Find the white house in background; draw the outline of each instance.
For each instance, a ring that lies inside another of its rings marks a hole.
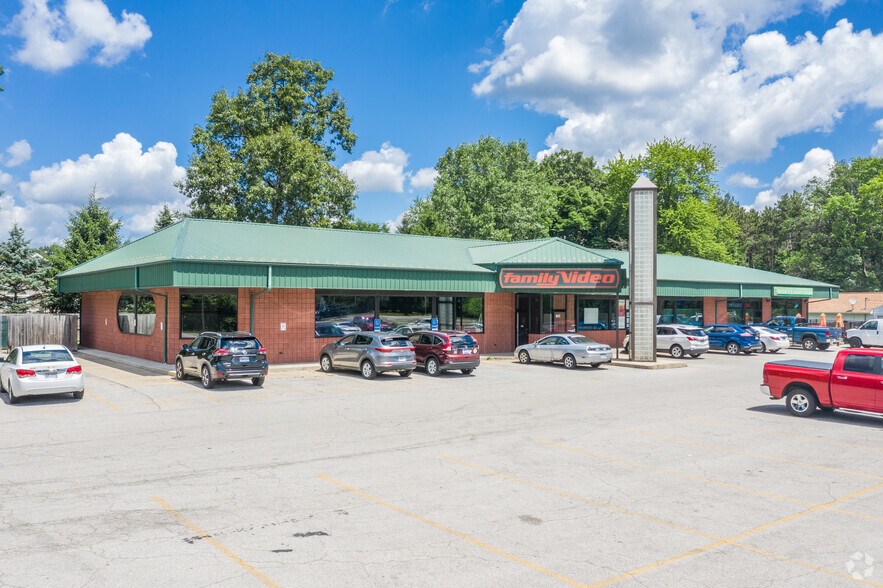
[[[809,299],[808,304],[808,318],[812,324],[819,320],[822,313],[826,314],[826,323],[833,327],[837,313],[841,313],[847,326],[857,326],[872,318],[883,316],[883,292],[841,292],[837,298],[829,299]]]

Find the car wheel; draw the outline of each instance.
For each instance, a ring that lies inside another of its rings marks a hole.
[[[204,365],[201,372],[201,378],[202,384],[205,389],[210,389],[214,386],[214,382],[212,378],[211,372],[208,366]]]
[[[781,350],[779,349],[774,349],[770,351],[770,352],[774,354],[779,352]]]
[[[736,355],[741,351],[739,344],[733,341],[727,343],[725,348],[727,353],[732,355]]]
[[[251,379],[253,385],[259,387],[263,385],[266,378],[262,377],[255,377]]]
[[[808,337],[802,340],[802,345],[803,349],[808,350],[815,350],[817,346],[816,340],[812,337]]]
[[[563,357],[563,364],[566,369],[573,369],[577,367],[577,363],[573,355],[568,354]]]
[[[428,375],[433,376],[438,376],[440,372],[439,367],[439,363],[436,357],[429,357],[425,363],[425,368]]]
[[[462,374],[467,375],[471,374],[474,372],[474,368],[470,368],[472,369],[465,369],[461,370]]]
[[[684,351],[682,347],[676,344],[670,348],[670,355],[674,358],[678,359],[683,357]]]
[[[11,381],[9,381],[7,387],[7,391],[10,405],[11,404],[18,404],[19,402],[19,398],[15,396],[12,388]]]
[[[334,370],[330,357],[327,355],[322,355],[320,359],[320,367],[323,372],[328,373]]]
[[[762,341],[761,343],[761,353],[765,353],[768,351],[766,346]]]
[[[80,390],[82,391],[76,391],[72,393],[73,398],[79,400],[84,398],[84,390]]]
[[[179,358],[176,362],[175,376],[177,380],[185,380],[187,376],[184,370],[183,363]]]
[[[401,377],[408,377],[412,374],[413,370],[403,370],[398,372]]]
[[[860,338],[857,337],[853,337],[849,339],[849,344],[851,348],[858,348],[862,347],[862,342]]]
[[[371,362],[365,359],[361,365],[360,369],[362,376],[366,379],[370,380],[375,378],[377,374],[376,370]]]
[[[531,359],[528,352],[524,350],[520,351],[518,356],[519,362],[523,364],[527,364],[531,362]]]
[[[789,411],[793,416],[804,417],[810,416],[815,412],[818,403],[813,393],[803,388],[797,388],[788,393],[786,400],[786,404]]]
[[[701,354],[699,353],[693,353],[689,355],[693,358],[697,358],[700,357]]]

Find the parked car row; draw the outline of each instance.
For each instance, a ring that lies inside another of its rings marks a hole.
[[[745,325],[713,324],[700,327],[684,324],[669,323],[657,325],[656,341],[657,351],[669,353],[673,358],[681,358],[687,355],[696,358],[712,349],[722,350],[732,355],[745,354],[756,352],[770,352],[775,353],[790,346],[789,337],[775,330],[759,326]],[[630,336],[626,336],[624,343],[625,351],[629,350]]]

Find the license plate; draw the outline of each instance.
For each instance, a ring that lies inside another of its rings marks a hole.
[[[47,378],[57,378],[58,374],[53,372],[51,373],[44,373],[43,376]]]
[[[238,363],[246,363],[250,362],[252,358],[248,356],[240,356],[235,358]]]

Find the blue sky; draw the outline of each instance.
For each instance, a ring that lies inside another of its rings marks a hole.
[[[648,0],[624,3],[617,0],[423,1],[156,2],[129,0],[0,0],[0,62],[6,69],[0,85],[0,167],[0,236],[18,221],[36,245],[63,238],[66,218],[95,184],[134,238],[148,232],[160,204],[184,205],[173,184],[188,163],[192,126],[203,123],[213,93],[224,87],[231,91],[243,85],[250,66],[268,51],[319,61],[336,72],[333,84],[345,99],[359,138],[352,154],[341,153],[336,163],[360,185],[356,216],[376,222],[395,221],[414,198],[431,190],[433,166],[445,149],[484,135],[526,140],[534,155],[560,148],[581,150],[603,162],[620,151],[637,155],[648,141],[670,135],[714,145],[722,162],[719,184],[746,205],[763,206],[828,169],[833,161],[883,153],[883,11],[879,1],[686,0],[676,3]]]

